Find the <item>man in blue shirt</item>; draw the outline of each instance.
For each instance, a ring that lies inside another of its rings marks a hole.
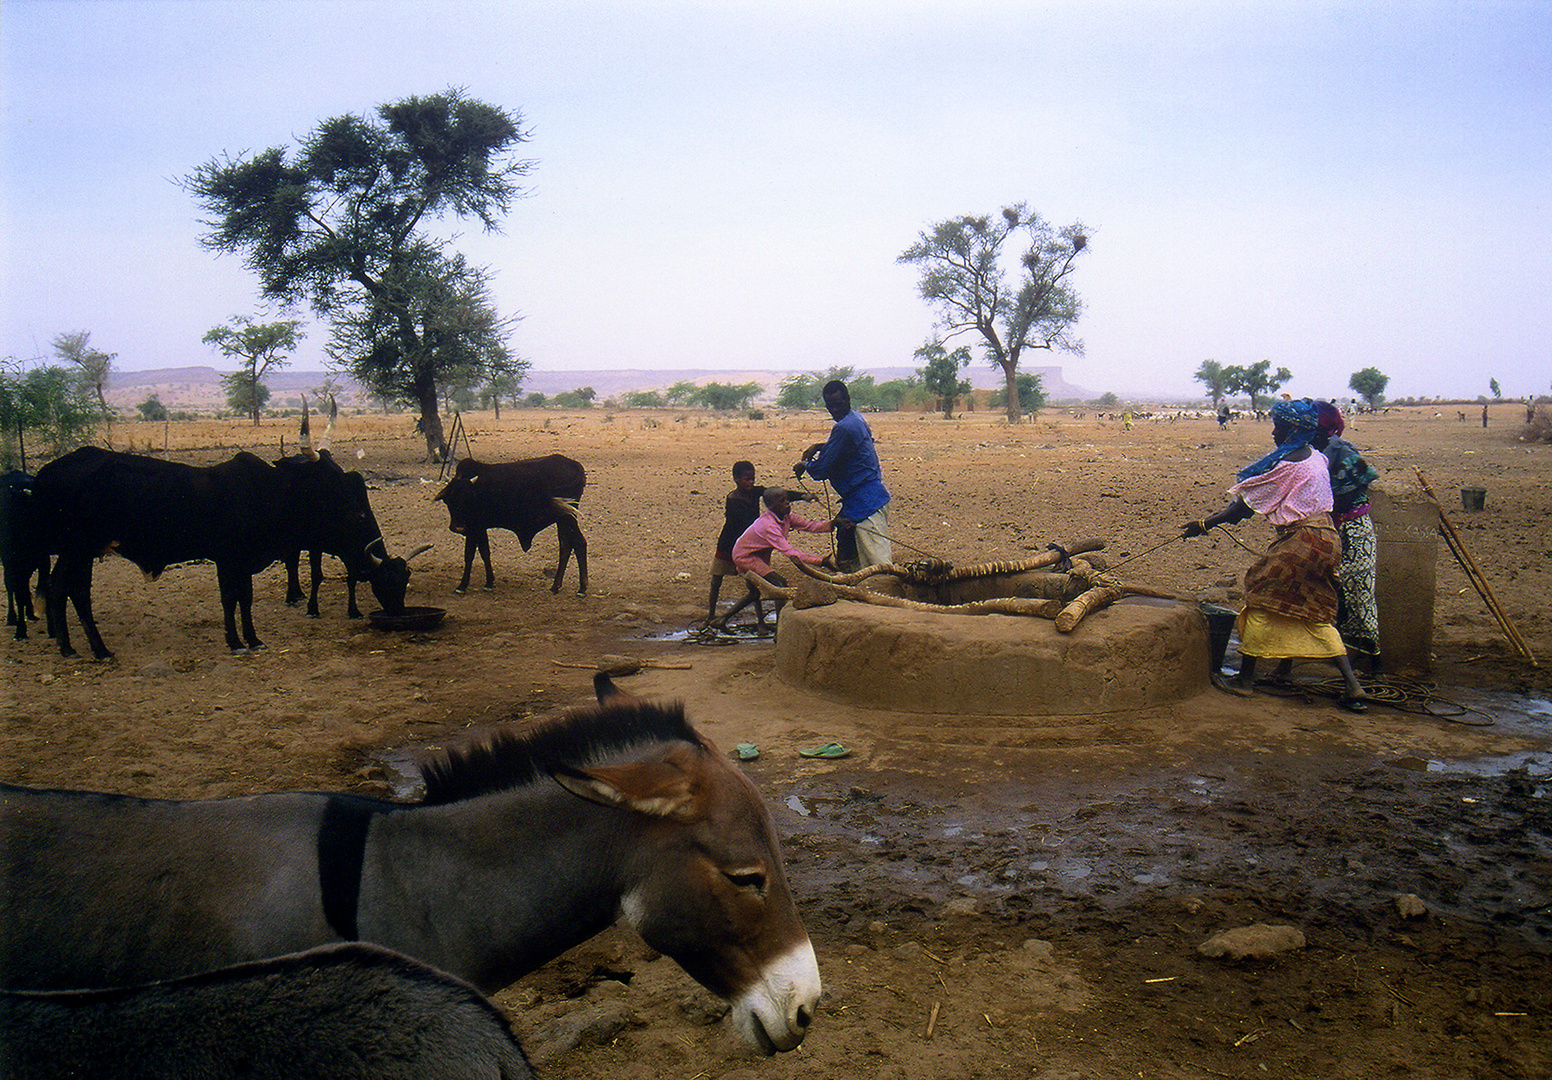
[[[823,387],[823,397],[834,424],[827,443],[810,446],[800,462],[794,465],[794,475],[829,481],[841,499],[840,528],[846,531],[848,522],[854,531],[858,566],[869,566],[892,561],[887,509],[891,496],[881,479],[881,472],[871,431],[865,420],[851,408],[848,390],[842,382],[834,379]],[[843,568],[850,569],[846,546],[840,548]]]

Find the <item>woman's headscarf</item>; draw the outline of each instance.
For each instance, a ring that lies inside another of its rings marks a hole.
[[[1339,437],[1345,429],[1345,422],[1339,408],[1330,402],[1321,400],[1315,402],[1320,429],[1322,434],[1329,438]]]
[[[1307,398],[1299,400],[1285,400],[1277,402],[1270,411],[1274,424],[1280,422],[1290,429],[1292,433],[1270,453],[1239,471],[1236,476],[1241,481],[1265,473],[1293,452],[1310,444],[1322,430],[1316,403]]]

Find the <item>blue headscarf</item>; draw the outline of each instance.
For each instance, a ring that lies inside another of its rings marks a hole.
[[[1299,400],[1282,400],[1272,407],[1271,414],[1274,424],[1280,422],[1293,430],[1284,442],[1264,457],[1240,470],[1236,477],[1242,481],[1265,473],[1293,452],[1310,444],[1321,431],[1320,416],[1315,402],[1307,398]]]

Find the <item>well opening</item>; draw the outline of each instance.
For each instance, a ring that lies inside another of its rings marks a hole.
[[[1059,631],[1051,618],[998,614],[964,614],[888,606],[851,600],[783,610],[775,648],[775,671],[781,680],[863,707],[897,711],[1037,718],[1138,710],[1193,697],[1207,688],[1210,659],[1209,625],[1197,605],[1169,599],[1128,596],[1091,613],[1070,632]],[[1066,573],[1025,571],[928,584],[882,574],[866,582],[872,591],[930,604],[961,604],[1008,597],[1069,603],[1088,586]]]

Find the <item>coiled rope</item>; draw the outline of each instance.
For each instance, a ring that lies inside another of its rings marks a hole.
[[[1368,703],[1406,713],[1425,716],[1467,726],[1480,727],[1493,726],[1497,721],[1489,712],[1439,696],[1435,684],[1392,674],[1360,678]],[[1273,696],[1340,699],[1346,695],[1345,685],[1340,676],[1311,681],[1293,681],[1278,679],[1257,682],[1255,691]]]

